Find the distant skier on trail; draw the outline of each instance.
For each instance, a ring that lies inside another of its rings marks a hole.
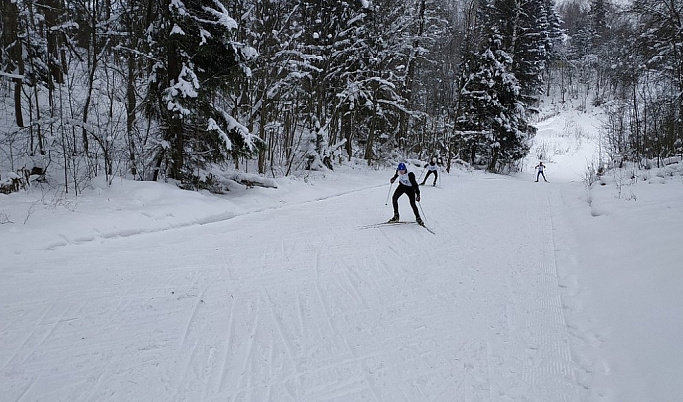
[[[545,176],[544,171],[545,166],[541,160],[539,163],[535,168],[537,170],[537,174],[536,181],[537,183],[539,180],[539,176],[542,176],[545,182],[547,182],[547,180]]]
[[[425,225],[421,218],[416,203],[420,201],[420,192],[419,187],[413,172],[408,172],[406,165],[403,163],[399,163],[395,175],[389,180],[393,184],[398,177],[399,181],[399,184],[392,197],[392,203],[394,215],[388,222],[399,222],[399,215],[398,198],[405,193],[409,198],[411,207],[415,215],[416,221],[419,225]]]
[[[434,176],[433,186],[436,186],[437,181],[438,177],[438,173],[439,165],[438,167],[436,158],[432,158],[428,165],[427,166],[428,171],[424,179],[420,185],[424,185],[427,180],[428,177],[433,173],[435,177]]]

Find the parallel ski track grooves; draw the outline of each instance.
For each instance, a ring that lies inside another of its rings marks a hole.
[[[96,240],[105,239],[127,238],[137,236],[157,233],[223,222],[231,220],[236,218],[259,214],[276,210],[294,208],[322,201],[343,197],[348,195],[373,189],[386,186],[385,184],[379,185],[371,186],[318,198],[293,204],[279,205],[227,216],[225,214],[221,214],[207,217],[200,221],[176,224],[168,227],[145,230],[125,230],[115,233],[100,233],[99,231],[97,236],[88,236],[70,241],[60,235],[65,241],[54,243],[44,248],[44,250],[52,251],[67,246],[76,246],[90,243]]]
[[[232,302],[230,306],[229,318],[228,319],[227,337],[223,343],[224,349],[222,356],[220,371],[217,387],[215,387],[217,393],[222,392],[228,376],[229,368],[230,350],[235,337],[234,333],[235,327],[235,316],[236,314],[234,310],[235,302]]]
[[[18,357],[28,344],[31,339],[39,328],[43,325],[43,322],[48,315],[52,307],[47,307],[44,312],[40,319],[33,327],[20,346],[14,353],[5,363],[2,368],[3,370]]]

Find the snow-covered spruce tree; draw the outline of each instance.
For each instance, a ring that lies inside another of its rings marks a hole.
[[[512,57],[512,71],[519,82],[522,98],[528,108],[534,106],[538,100],[538,95],[542,92],[543,74],[547,68],[552,56],[554,46],[560,42],[562,33],[559,24],[559,17],[555,11],[552,0],[497,0],[490,3],[486,8],[486,16],[497,28],[502,40],[502,48]]]
[[[563,34],[560,24],[560,19],[554,8],[554,0],[529,0],[521,2],[517,31],[513,33],[514,42],[510,46],[510,52],[513,58],[513,71],[520,82],[521,89],[524,101],[528,108],[535,107],[538,101],[538,95],[542,93],[544,72],[548,69],[553,59],[558,57],[557,50],[563,39]]]
[[[218,162],[243,155],[254,156],[263,145],[263,141],[251,133],[231,115],[231,111],[220,106],[222,97],[234,95],[236,90],[230,86],[236,75],[251,73],[247,64],[256,56],[253,48],[244,46],[233,41],[232,34],[238,25],[219,0],[169,0],[161,3],[155,20],[149,30],[151,54],[154,60],[149,88],[148,110],[150,117],[157,118],[162,122],[163,139],[156,163],[159,169],[165,163],[169,177],[184,182],[198,182],[197,171],[212,162]]]
[[[590,0],[590,22],[592,37],[592,42],[593,46],[599,47],[606,43],[608,36],[608,32],[610,28],[607,18],[608,18],[608,2],[605,0]]]
[[[434,17],[437,8],[436,1],[397,1],[380,0],[371,2],[355,2],[355,8],[348,9],[355,17],[346,20],[345,26],[335,37],[329,59],[327,79],[335,83],[334,104],[332,122],[344,135],[349,156],[353,155],[351,148],[356,138],[363,149],[362,157],[370,164],[398,148],[405,152],[418,152],[423,145],[424,107],[425,102],[422,86],[423,76],[419,73],[422,63],[427,60],[428,46],[434,43],[426,34],[430,33],[435,35],[440,31],[434,30],[443,22]]]
[[[501,9],[495,0],[480,3],[474,24],[468,34],[471,39],[466,42],[459,77],[459,95],[456,119],[456,131],[462,135],[461,144],[469,155],[472,163],[485,164],[490,171],[498,171],[522,158],[529,152],[529,141],[536,130],[528,124],[519,81],[513,73],[513,58],[504,48],[506,41],[501,32],[505,26],[504,20],[498,18]]]

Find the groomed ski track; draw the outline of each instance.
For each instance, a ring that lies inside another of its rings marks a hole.
[[[427,225],[438,233],[437,237],[414,225],[389,226],[359,231],[357,227],[389,219],[392,207],[384,205],[389,185],[369,187],[302,203],[150,233],[102,238],[9,256],[0,286],[0,399],[60,401],[118,400],[172,401],[506,401],[577,401],[586,399],[585,374],[572,353],[572,335],[565,319],[556,257],[557,231],[563,229],[562,186],[575,184],[536,183],[509,177],[444,173],[442,190],[422,189],[422,204]],[[400,201],[402,217],[413,219],[405,196]]]

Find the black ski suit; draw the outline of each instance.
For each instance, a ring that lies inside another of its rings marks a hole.
[[[537,172],[536,182],[540,181],[539,180],[539,176],[542,176],[545,182],[547,182],[544,172],[545,165],[542,164],[544,163],[539,163],[536,167],[535,165],[535,169],[537,169],[538,174]]]
[[[410,172],[402,176],[407,176],[407,181],[405,177],[403,177],[399,180],[399,184],[392,197],[392,203],[395,217],[399,215],[398,203],[398,199],[402,194],[407,194],[409,198],[411,207],[414,213],[416,218],[420,218],[418,208],[415,202],[420,200],[420,191],[413,172]],[[398,169],[391,180],[392,184],[399,176]]]
[[[433,161],[429,163],[429,166],[427,166],[428,170],[426,175],[422,183],[424,185],[427,180],[432,173],[435,175],[433,184],[436,185],[438,177],[438,167],[436,162]]]

